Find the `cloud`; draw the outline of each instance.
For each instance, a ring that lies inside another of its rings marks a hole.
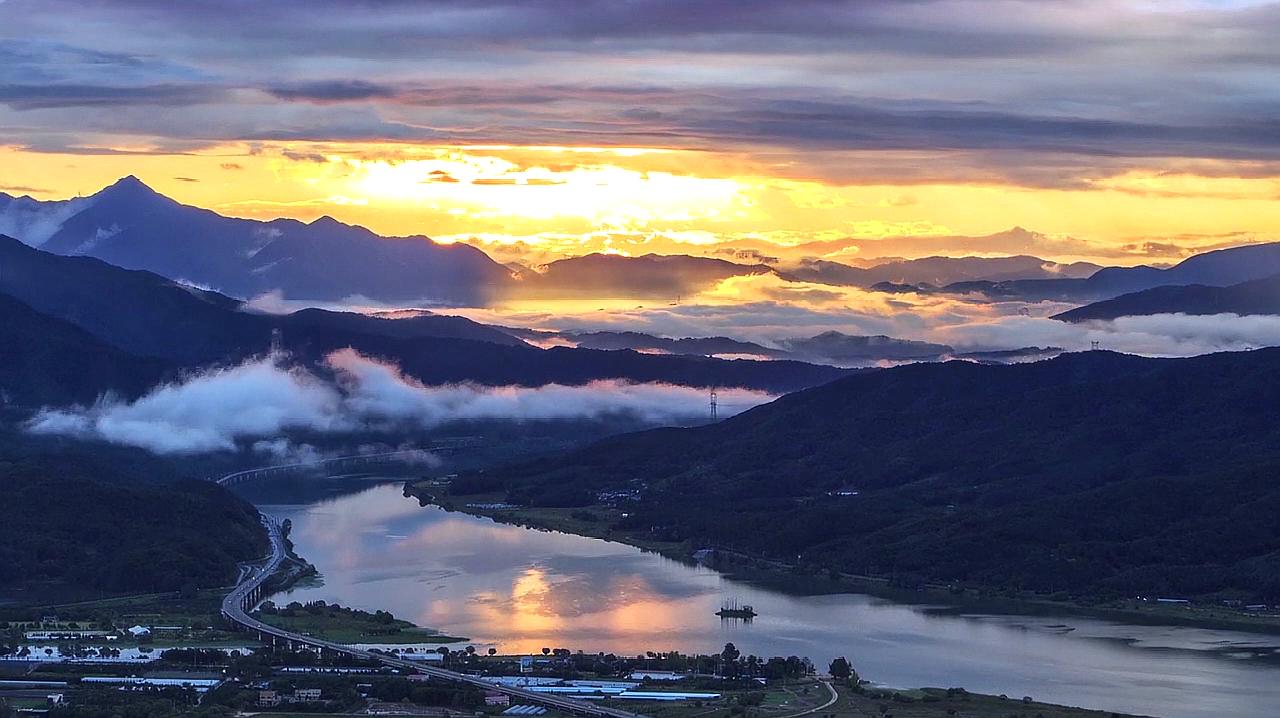
[[[87,203],[87,199],[77,199],[58,202],[33,202],[20,198],[9,203],[0,203],[0,234],[18,239],[32,246],[40,246],[56,233],[65,221],[83,209]]]
[[[456,310],[471,319],[493,324],[562,331],[639,331],[663,337],[723,336],[783,349],[785,340],[833,331],[851,335],[879,335],[949,345],[960,351],[986,351],[1050,345],[1072,351],[1087,350],[1095,340],[1105,349],[1151,356],[1186,356],[1280,345],[1280,316],[1213,316],[1161,315],[1153,317],[1123,317],[1111,322],[1069,324],[1048,318],[1077,305],[1059,302],[990,301],[982,298],[934,294],[888,293],[785,281],[772,274],[725,279],[714,288],[684,299],[679,306],[647,306],[599,312],[589,303],[577,312],[563,306],[554,311],[508,309]]]
[[[218,2],[48,2],[7,4],[1,11],[0,83],[12,107],[74,110],[87,105],[167,105],[171,113],[132,112],[88,120],[75,111],[43,113],[40,131],[80,135],[108,126],[126,136],[153,135],[171,140],[372,139],[483,141],[495,144],[642,144],[699,148],[741,145],[756,151],[807,154],[802,170],[821,171],[823,165],[864,166],[821,157],[826,152],[909,150],[940,155],[914,167],[925,174],[969,164],[973,178],[1028,176],[1066,184],[1124,157],[1275,157],[1280,151],[1270,122],[1280,104],[1271,70],[1280,59],[1274,40],[1280,19],[1277,7],[1147,2],[1143,0],[995,0],[990,12],[975,12],[971,0],[823,0],[718,2],[553,0],[364,4],[297,0],[251,5],[229,14]],[[1084,156],[1084,165],[1038,172],[1028,154]],[[216,116],[188,104],[220,102]]]
[[[120,87],[89,85],[30,85],[2,84],[0,88],[0,103],[19,110],[59,108],[139,106],[181,106],[213,103],[225,97],[222,89],[196,85],[169,84],[134,87]]]
[[[635,384],[619,381],[597,381],[583,386],[485,387],[468,384],[427,386],[402,374],[397,367],[366,357],[350,349],[334,352],[325,361],[333,380],[287,364],[287,357],[277,355],[249,361],[234,367],[212,369],[157,388],[132,403],[104,397],[93,406],[43,410],[26,424],[32,433],[80,436],[144,448],[160,454],[181,454],[233,450],[246,441],[253,450],[279,457],[305,455],[307,450],[280,439],[280,434],[290,431],[340,432],[362,430],[429,429],[451,421],[596,419],[625,415],[651,424],[705,416],[706,395],[702,390],[661,384]],[[723,404],[731,413],[772,399],[762,392],[728,389],[721,391]]]
[[[275,86],[265,89],[269,94],[279,99],[294,101],[305,101],[319,103],[359,101],[394,97],[397,93],[396,89],[387,85],[359,80],[333,80],[329,81],[309,82]]]
[[[1087,350],[1095,340],[1101,349],[1159,357],[1182,357],[1224,351],[1239,351],[1280,345],[1280,316],[1270,315],[1241,316],[1233,314],[1203,315],[1164,314],[1160,315],[1120,317],[1115,320],[1072,324],[1036,317],[1013,316],[940,328],[933,334],[940,340],[951,342],[958,347],[982,349],[1003,346],[1055,346],[1073,350]]]
[[[284,367],[277,356],[226,368],[213,369],[157,388],[131,404],[105,397],[92,407],[43,411],[30,421],[27,428],[36,433],[90,436],[114,443],[138,446],[160,453],[187,453],[235,449],[238,438],[273,436],[290,427],[329,431],[340,430],[354,426],[342,413],[342,396],[335,388],[304,370]]]

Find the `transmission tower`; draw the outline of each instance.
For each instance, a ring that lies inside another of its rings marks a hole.
[[[718,408],[717,393],[714,389],[710,391],[710,417],[712,421],[716,421],[718,418]]]

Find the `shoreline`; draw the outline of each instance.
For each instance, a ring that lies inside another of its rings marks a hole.
[[[598,506],[568,509],[531,509],[517,506],[494,508],[503,502],[497,495],[466,496],[464,500],[431,494],[439,486],[417,486],[409,480],[403,486],[404,495],[426,505],[532,529],[561,532],[623,544],[686,564],[706,565],[727,578],[796,595],[826,595],[840,593],[858,593],[928,608],[931,613],[949,615],[976,612],[1007,616],[1078,616],[1131,624],[1207,628],[1273,636],[1280,635],[1280,617],[1244,614],[1225,607],[1197,606],[1166,606],[1158,604],[1086,605],[1035,597],[987,595],[974,588],[956,592],[946,585],[932,584],[914,588],[893,585],[888,578],[842,574],[836,579],[829,574],[803,572],[796,565],[743,553],[715,550],[723,557],[705,562],[694,559],[694,550],[684,544],[643,540],[629,534],[610,530],[605,520],[587,521],[571,516],[574,511],[605,515],[615,510]]]
[[[286,520],[281,532],[286,551],[286,562],[267,580],[263,601],[275,603],[272,599],[310,581],[323,580],[323,575],[316,566],[299,555],[290,537],[292,523]],[[468,642],[470,638],[449,635],[432,628],[420,626],[400,618],[392,618],[396,622],[408,625],[399,627],[397,633],[363,637],[384,639],[380,641],[369,640],[369,644],[378,644],[412,646],[425,645],[443,646]],[[346,638],[350,628],[344,629],[339,620],[335,625],[315,635],[332,638],[336,635]],[[261,616],[264,622],[282,628],[290,627]],[[288,607],[277,605],[277,609]]]

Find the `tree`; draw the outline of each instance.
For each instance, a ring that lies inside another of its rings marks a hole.
[[[850,663],[844,656],[836,658],[832,661],[829,668],[829,672],[832,677],[840,679],[848,679],[854,673]]]
[[[489,648],[487,652],[489,656],[493,656],[497,654],[497,649],[492,647],[490,648]]]

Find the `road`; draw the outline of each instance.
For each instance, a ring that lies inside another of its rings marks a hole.
[[[827,680],[819,678],[819,682],[829,691],[829,698],[824,704],[796,713],[783,717],[786,718],[797,718],[815,713],[826,709],[835,704],[839,699],[839,694],[836,688]]]
[[[573,714],[609,718],[645,718],[642,715],[601,704],[535,692],[519,688],[492,684],[478,677],[378,653],[368,651],[291,632],[262,622],[248,614],[263,597],[261,586],[286,560],[286,547],[279,523],[271,517],[262,515],[270,537],[271,553],[261,561],[249,567],[237,585],[224,599],[221,612],[226,619],[247,631],[288,643],[375,661],[391,667],[410,670],[443,680],[463,683],[502,693],[522,702],[540,705]]]

